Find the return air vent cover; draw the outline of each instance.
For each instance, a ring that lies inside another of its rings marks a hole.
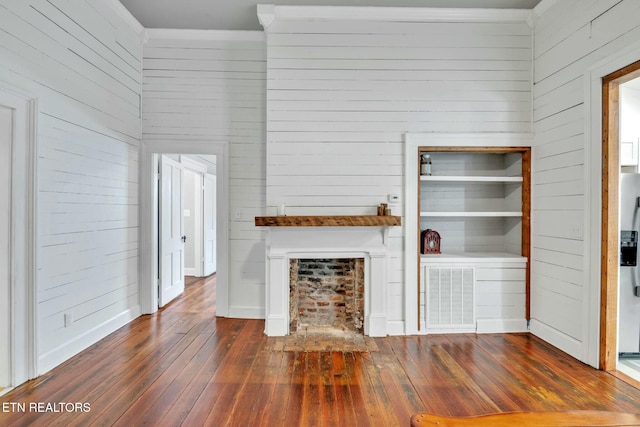
[[[454,329],[475,330],[474,290],[475,286],[475,276],[474,268],[468,267],[428,267],[426,273],[426,323],[427,329]]]

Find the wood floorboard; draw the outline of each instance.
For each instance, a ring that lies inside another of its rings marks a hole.
[[[332,369],[329,379],[329,386],[324,386],[332,389],[335,396],[336,404],[335,406],[336,418],[338,425],[349,426],[357,425],[357,416],[354,407],[354,403],[349,384],[349,377],[346,366],[344,353],[340,352],[330,352],[330,362]]]
[[[414,413],[423,410],[424,404],[411,382],[411,378],[399,363],[394,352],[394,347],[390,346],[389,339],[381,343],[382,348],[378,347],[380,351],[371,353],[372,360],[375,364],[376,368],[379,372],[380,381],[387,392],[391,406],[396,417],[400,421],[407,412]],[[374,372],[373,378],[377,376]]]
[[[249,334],[242,347],[238,347],[239,351],[237,356],[226,360],[219,371],[220,375],[218,383],[213,386],[217,393],[216,399],[209,404],[210,410],[208,416],[203,424],[188,424],[191,425],[232,425],[233,418],[242,411],[246,411],[247,400],[241,399],[243,388],[254,379],[250,375],[253,366],[263,364],[262,358],[258,356],[261,340],[256,338],[261,337],[263,329],[259,323],[253,323]],[[255,396],[247,396],[249,401]]]
[[[444,416],[468,416],[499,412],[565,410],[603,410],[621,412],[640,412],[640,391],[618,376],[595,370],[530,334],[466,334],[376,338],[377,352],[337,351],[284,351],[275,339],[263,336],[264,322],[259,320],[215,318],[215,276],[203,279],[187,278],[184,294],[155,314],[140,317],[53,370],[0,396],[0,425],[5,426],[270,426],[289,425],[312,426],[407,426],[412,414],[425,411]],[[90,405],[90,412],[36,412],[30,409],[29,403],[54,404],[61,402],[78,402]],[[8,410],[12,405],[24,404],[26,411]]]
[[[248,379],[242,386],[237,396],[232,415],[229,421],[229,425],[260,425],[260,420],[273,396],[273,390],[277,380],[282,361],[283,352],[278,352],[270,351],[263,346],[261,346],[252,365],[248,374]]]
[[[518,402],[526,397],[513,392],[518,390],[518,388],[506,387],[501,387],[502,384],[508,384],[514,378],[492,358],[490,354],[479,351],[474,352],[474,357],[468,359],[469,349],[469,339],[473,340],[474,336],[466,336],[459,340],[451,337],[452,344],[449,348],[449,352],[453,358],[461,363],[461,368],[465,370],[465,375],[469,377],[481,392],[485,394],[484,399],[493,404],[486,412],[513,411],[520,411],[524,409]]]
[[[281,419],[278,425],[284,425],[287,421],[295,425],[301,425],[300,421],[302,414],[302,405],[303,401],[302,397],[304,392],[304,381],[307,353],[303,352],[296,352],[296,357],[293,362],[293,371],[291,377],[291,381],[288,394],[287,406],[281,414]]]
[[[303,376],[299,379],[302,383],[302,402],[300,410],[300,417],[299,425],[310,426],[316,426],[321,425],[322,419],[322,414],[320,411],[320,396],[318,384],[319,372],[319,363],[318,352],[305,352],[304,366],[299,371]]]
[[[354,425],[340,418],[338,408],[338,400],[334,383],[334,379],[336,374],[333,363],[333,352],[319,352],[320,360],[321,394],[324,403],[323,418],[325,425],[334,425],[338,426],[343,425]]]
[[[164,397],[168,405],[166,407],[166,413],[150,413],[147,418],[160,423],[155,425],[180,425],[192,411],[201,395],[216,373],[221,364],[227,357],[230,348],[233,347],[238,337],[238,333],[234,330],[242,323],[237,320],[226,327],[217,329],[221,336],[214,337],[214,341],[216,345],[215,349],[208,356],[208,357],[192,378],[179,377],[180,384],[175,387],[182,391],[175,394],[166,393]]]
[[[294,370],[297,353],[293,352],[283,352],[283,358],[279,374],[274,386],[273,395],[273,399],[268,402],[268,408],[263,409],[264,413],[260,418],[260,424],[253,424],[256,425],[275,426],[282,425],[286,420],[286,414],[284,410],[288,405],[290,393],[291,394]],[[290,422],[291,425],[295,424]]]
[[[467,398],[465,389],[458,384],[459,379],[452,374],[447,368],[445,361],[443,361],[444,353],[443,348],[449,344],[448,338],[444,336],[433,336],[433,341],[419,340],[421,348],[420,362],[423,368],[423,376],[428,380],[428,394],[435,394],[441,397],[443,405],[435,409],[439,413],[443,415],[466,415],[470,412],[474,411],[473,406],[467,405],[471,402]],[[472,357],[475,355],[470,354],[466,357]]]
[[[423,409],[431,412],[442,413],[446,405],[440,393],[433,393],[434,388],[430,382],[430,379],[423,374],[424,365],[426,365],[419,347],[414,339],[406,339],[403,337],[390,337],[389,341],[393,347],[395,355],[397,355],[398,365],[406,374],[410,381],[418,397],[423,404]]]
[[[371,393],[367,393],[362,390],[368,390],[368,382],[362,379],[362,369],[358,355],[351,352],[344,353],[344,357],[346,368],[346,375],[349,379],[349,389],[353,402],[353,408],[359,425],[366,426],[372,425],[372,417],[375,422],[375,414],[371,414],[367,405],[368,401],[375,405],[375,401],[371,398],[373,397]]]

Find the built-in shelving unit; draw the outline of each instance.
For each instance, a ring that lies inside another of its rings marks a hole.
[[[530,168],[530,137],[518,133],[511,142],[508,134],[494,135],[418,135],[414,138],[408,138],[407,157],[407,173],[413,173],[413,178],[407,176],[407,233],[415,233],[417,242],[407,242],[407,248],[418,254],[419,263],[416,267],[418,331],[435,332],[501,332],[525,330],[529,303]],[[441,237],[441,254],[419,254],[420,232],[426,229],[437,230]],[[419,160],[422,154],[429,154],[431,161],[431,175],[420,175]],[[414,230],[410,224],[418,224]]]
[[[432,175],[419,175],[419,216],[421,229],[433,228],[442,235],[442,253],[475,252],[502,252],[516,254],[521,254],[521,219],[523,215],[522,188],[524,181],[522,171],[522,156],[519,148],[501,148],[494,151],[490,147],[474,148],[469,146],[469,151],[448,151],[449,147],[419,147],[419,155],[428,154],[432,160]]]

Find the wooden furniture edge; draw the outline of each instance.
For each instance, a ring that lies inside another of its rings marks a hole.
[[[501,426],[517,426],[521,427],[544,426],[550,427],[593,426],[640,426],[640,414],[604,411],[577,410],[574,411],[513,412],[499,413],[476,416],[460,417],[439,416],[427,413],[419,413],[411,416],[411,427],[420,427],[434,426],[443,427],[461,427],[472,426],[477,427],[490,426],[494,427]]]

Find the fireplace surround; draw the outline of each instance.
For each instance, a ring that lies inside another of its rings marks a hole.
[[[342,225],[335,226],[335,221],[322,221],[315,217],[299,217],[311,218],[311,222],[293,217],[282,217],[280,226],[277,217],[256,217],[256,225],[268,225],[268,235],[266,240],[265,333],[269,336],[282,336],[290,334],[290,260],[295,259],[323,259],[360,258],[364,259],[364,334],[373,337],[387,336],[388,264],[388,235],[390,226],[399,225],[399,217],[386,217],[378,222],[372,217],[365,217],[364,222],[347,221]],[[297,224],[315,224],[298,226]],[[357,225],[365,222],[368,225]]]

